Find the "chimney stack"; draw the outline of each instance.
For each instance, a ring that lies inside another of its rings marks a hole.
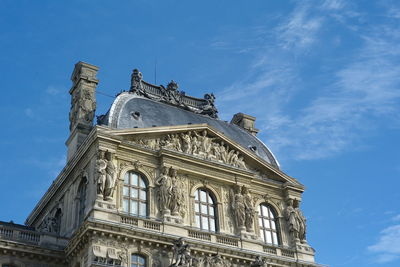
[[[259,129],[256,129],[255,126],[255,122],[256,118],[252,116],[246,114],[240,113],[238,113],[234,115],[231,121],[231,123],[235,124],[251,133],[252,135],[256,136],[256,135],[259,131]]]
[[[66,143],[68,150],[67,160],[69,161],[90,132],[93,126],[93,121],[96,108],[96,103],[95,92],[98,82],[96,75],[99,67],[83,62],[81,62],[76,63],[71,78],[73,85],[69,92],[71,96],[71,107],[69,115],[70,125],[70,135]]]

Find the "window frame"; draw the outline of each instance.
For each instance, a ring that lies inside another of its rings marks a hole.
[[[142,173],[136,172],[132,170],[128,170],[124,176],[121,193],[121,206],[123,211],[131,216],[134,216],[147,218],[149,215],[149,183],[147,179]],[[132,183],[132,175],[137,175],[137,184]],[[141,204],[145,204],[145,213],[144,216],[141,212]],[[132,206],[132,202],[136,202],[136,213],[133,212]],[[133,196],[132,190],[136,190],[136,196]],[[144,191],[145,197],[143,200],[142,196],[142,191]],[[125,207],[125,201],[127,201],[127,211]],[[127,181],[127,175],[129,175],[128,182]],[[126,193],[125,189],[127,191],[127,195]],[[144,188],[142,185],[143,182]]]
[[[129,261],[130,267],[147,267],[148,259],[149,258],[145,255],[138,253],[131,253],[130,256]],[[135,256],[139,259],[135,262],[132,261],[132,257],[133,257]],[[140,258],[144,260],[144,262],[142,265],[139,261]],[[135,265],[132,264],[135,263]]]
[[[217,203],[216,199],[213,193],[209,190],[205,188],[199,188],[195,190],[194,201],[194,219],[196,227],[203,231],[212,232],[218,232],[219,230],[218,212]],[[203,192],[207,195],[205,201],[202,200],[201,192]],[[207,222],[207,228],[203,227],[204,222],[203,221],[203,217]],[[202,209],[205,205],[207,213],[204,213]],[[210,214],[211,207],[213,210],[213,214]],[[212,225],[212,219],[214,222]],[[196,219],[198,216],[198,220]],[[213,230],[211,226],[213,226]]]
[[[258,215],[259,233],[261,238],[265,244],[275,246],[280,246],[281,244],[280,226],[276,210],[269,204],[267,203],[262,203],[258,205]],[[265,215],[263,211],[264,206],[267,210],[268,215]],[[268,238],[267,237],[268,233],[270,236],[271,242],[267,242]],[[265,221],[268,221],[268,225],[271,227],[266,226]],[[271,226],[271,225],[275,225],[275,229]],[[274,235],[275,232],[275,237]]]

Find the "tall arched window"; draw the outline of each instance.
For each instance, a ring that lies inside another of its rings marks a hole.
[[[125,175],[123,189],[123,211],[129,213],[133,215],[143,216],[147,216],[147,182],[142,175],[134,172],[127,172]]]
[[[195,193],[195,223],[197,227],[203,230],[210,231],[217,231],[217,218],[216,214],[217,214],[216,208],[215,199],[208,190],[202,189],[198,189]]]
[[[146,265],[146,258],[144,256],[137,254],[132,254],[131,257],[131,267],[145,267]]]
[[[84,219],[84,213],[86,205],[86,197],[87,185],[87,181],[85,177],[80,183],[77,194],[77,213],[78,223],[80,224]]]
[[[262,204],[258,206],[259,217],[260,235],[262,239],[263,239],[265,243],[275,245],[279,245],[279,233],[278,231],[279,227],[277,221],[277,217],[275,212],[269,205],[265,204]]]

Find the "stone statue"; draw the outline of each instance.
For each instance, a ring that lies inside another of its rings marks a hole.
[[[296,218],[298,226],[298,236],[300,240],[302,243],[306,243],[306,219],[303,214],[299,207],[300,204],[298,200],[295,206],[295,208]]]
[[[189,267],[193,266],[192,262],[193,264],[194,259],[190,254],[190,248],[189,244],[186,244],[184,238],[182,238],[182,237],[172,243],[174,244],[173,251],[173,259],[172,263],[169,267],[175,267],[180,266],[185,267]]]
[[[192,152],[192,146],[191,133],[190,130],[187,134],[183,133],[180,134],[182,141],[182,149],[184,153],[191,154]]]
[[[204,105],[202,106],[200,114],[202,114],[210,116],[212,118],[218,118],[217,114],[218,112],[215,106],[215,98],[214,94],[210,93],[212,94],[206,94],[205,93],[204,98],[206,101]]]
[[[256,258],[254,262],[249,266],[252,267],[262,267],[266,266],[266,263],[264,259],[260,256],[256,256]]]
[[[289,230],[289,232],[291,236],[295,243],[298,239],[299,241],[299,228],[296,211],[293,206],[293,199],[289,199],[287,202],[287,206],[285,212],[285,218],[287,222]]]
[[[254,219],[255,211],[251,195],[250,194],[247,187],[246,186],[242,186],[242,194],[244,199],[245,211],[245,223],[246,231],[249,232],[253,232]]]
[[[182,206],[184,201],[183,188],[182,189],[179,183],[179,179],[177,175],[177,170],[172,168],[170,169],[171,181],[172,181],[170,191],[170,202],[169,206],[171,213],[171,215],[175,216],[179,216],[181,211]]]
[[[243,156],[239,156],[237,162],[237,167],[245,169],[247,169],[247,167],[244,161],[244,160]]]
[[[165,166],[164,166],[160,175],[156,181],[156,185],[158,186],[158,200],[159,206],[161,213],[165,214],[169,214],[170,212],[170,208],[169,210],[171,196],[170,195],[170,191],[172,184],[171,179],[169,175],[169,168]]]
[[[138,69],[134,69],[131,76],[131,86],[130,90],[131,92],[135,92],[139,94],[139,96],[142,92],[142,78],[143,78],[142,74]]]
[[[234,200],[232,204],[233,205],[232,209],[234,212],[234,216],[236,220],[236,225],[238,230],[241,231],[246,229],[245,224],[246,214],[245,205],[245,201],[244,196],[243,196],[241,191],[241,187],[237,185],[236,190],[234,196]]]
[[[105,152],[103,151],[99,151],[97,160],[96,161],[96,178],[97,190],[97,194],[104,198],[104,189],[106,178],[106,174],[107,162],[105,158]]]
[[[104,200],[111,200],[113,196],[113,194],[115,183],[116,168],[113,162],[113,154],[110,152],[106,152],[106,160],[107,164],[106,171],[106,177],[104,185],[104,191],[103,196],[104,194]]]

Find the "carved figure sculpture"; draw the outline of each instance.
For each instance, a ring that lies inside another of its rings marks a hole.
[[[299,238],[299,228],[296,211],[293,206],[293,200],[291,199],[290,198],[287,202],[287,207],[285,211],[285,218],[288,224],[289,232],[291,236],[295,243]]]
[[[104,189],[106,178],[106,174],[107,162],[105,158],[105,153],[104,151],[100,151],[98,155],[98,157],[96,161],[96,178],[97,190],[97,194],[103,198],[104,196]]]
[[[142,74],[138,69],[134,69],[132,74],[131,77],[131,86],[130,90],[131,92],[135,92],[139,94],[139,96],[142,92],[142,78],[143,78]]]
[[[255,261],[251,264],[251,267],[262,267],[266,266],[266,263],[264,259],[260,256],[256,256],[256,257]]]
[[[190,254],[190,245],[185,243],[184,238],[180,238],[172,243],[174,244],[173,251],[173,259],[172,263],[169,267],[175,267],[179,266],[186,267],[190,267],[192,266],[193,258]]]
[[[111,200],[113,196],[113,194],[115,183],[116,168],[113,162],[113,154],[110,152],[106,152],[106,159],[107,163],[106,172],[106,177],[104,185],[104,200]]]
[[[177,151],[201,157],[208,160],[217,161],[236,167],[247,169],[243,156],[241,155],[239,151],[232,149],[223,141],[217,142],[218,137],[209,137],[207,134],[207,130],[204,130],[200,133],[195,131],[193,132],[189,131],[186,133],[174,134],[169,134],[165,136],[157,138],[141,139],[134,139],[132,142],[155,150],[163,148]]]
[[[306,219],[303,214],[299,207],[299,203],[298,200],[295,208],[297,222],[299,231],[298,236],[300,240],[302,243],[306,243]]]
[[[236,220],[236,225],[238,230],[241,231],[246,229],[245,224],[246,215],[245,206],[245,200],[243,195],[242,194],[240,186],[236,186],[236,190],[235,192],[232,210],[234,211],[234,215]]]
[[[242,194],[244,199],[245,211],[245,224],[246,230],[249,232],[253,232],[254,218],[255,211],[251,195],[250,194],[247,187],[246,186],[242,186]]]
[[[170,172],[171,178],[172,184],[171,182],[170,195],[170,200],[169,207],[173,216],[178,216],[180,213],[183,204],[184,198],[183,191],[179,184],[179,179],[177,175],[177,170],[172,168],[171,168]]]
[[[158,186],[158,198],[159,208],[162,214],[169,214],[170,212],[169,205],[170,207],[170,189],[172,185],[171,179],[169,176],[169,168],[164,166],[160,175],[156,181],[156,185]]]

